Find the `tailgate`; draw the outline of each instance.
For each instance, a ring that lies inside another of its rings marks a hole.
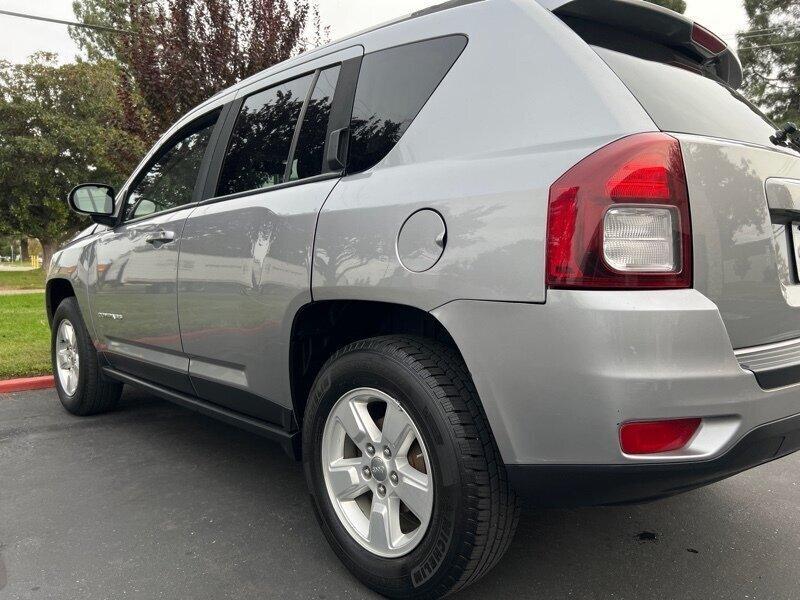
[[[800,280],[798,276],[798,250],[800,246],[800,158],[784,152],[742,144],[693,136],[680,135],[686,168],[693,230],[695,287],[717,304],[735,349],[744,348],[800,337]]]
[[[622,51],[596,46],[598,53],[630,89],[660,129],[673,135],[681,141],[689,191],[694,250],[694,286],[718,305],[735,350],[800,337],[800,297],[796,249],[800,247],[800,155],[792,148],[774,145],[770,139],[777,129],[757,108],[713,74],[675,62],[675,54],[666,63],[658,59],[659,48],[644,41]]]
[[[742,80],[738,60],[718,37],[676,13],[636,0],[551,0],[553,11],[590,45],[634,95],[659,128],[680,140],[686,171],[693,233],[694,286],[718,306],[735,350],[800,338],[800,154],[796,145],[772,139],[777,127],[735,89]],[[784,363],[788,352],[800,360],[800,342],[798,346],[761,349],[757,360]]]

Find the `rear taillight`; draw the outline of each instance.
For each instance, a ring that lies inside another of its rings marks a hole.
[[[701,424],[701,418],[684,419],[642,422],[634,422],[623,424],[620,428],[620,445],[623,452],[632,455],[654,454],[673,451],[684,448],[692,438]]]
[[[550,193],[547,238],[547,285],[552,288],[593,289],[671,289],[692,287],[692,246],[688,195],[682,153],[677,140],[663,133],[645,133],[622,139],[599,150],[573,167],[552,186]]]

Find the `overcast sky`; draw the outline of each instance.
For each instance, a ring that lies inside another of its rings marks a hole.
[[[0,15],[0,58],[16,62],[24,61],[32,52],[43,50],[58,53],[63,61],[72,60],[77,50],[68,35],[66,26]],[[442,1],[436,0],[318,0],[323,23],[331,26],[331,36],[335,39],[370,26]],[[736,31],[744,27],[746,19],[741,0],[687,0],[688,6],[687,15],[731,42]],[[0,9],[68,20],[74,19],[70,0],[0,0]]]

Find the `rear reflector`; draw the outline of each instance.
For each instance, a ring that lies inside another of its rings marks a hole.
[[[620,429],[620,444],[624,453],[632,455],[654,454],[678,450],[686,446],[697,430],[701,422],[701,418],[690,418],[688,419],[669,420],[646,422],[634,422],[623,424]]]

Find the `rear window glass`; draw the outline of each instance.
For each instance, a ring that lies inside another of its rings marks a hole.
[[[594,47],[598,53],[633,93],[661,130],[679,133],[686,133],[741,141],[770,146],[769,138],[775,131],[775,126],[753,105],[737,92],[716,79],[691,70],[637,57],[600,47]]]
[[[308,75],[249,96],[241,107],[231,138],[227,154],[224,161],[217,192],[221,196],[251,190],[264,188],[283,183],[289,153],[298,119],[314,75]]]
[[[467,37],[457,35],[418,42],[375,52],[364,57],[357,87],[351,124],[351,137],[349,149],[349,172],[355,172],[369,169],[385,157],[399,140],[455,62],[467,44]]]
[[[340,70],[339,65],[320,72],[314,90],[306,108],[301,127],[289,177],[290,181],[321,175],[323,168],[323,155],[329,118],[333,97],[335,92]]]

